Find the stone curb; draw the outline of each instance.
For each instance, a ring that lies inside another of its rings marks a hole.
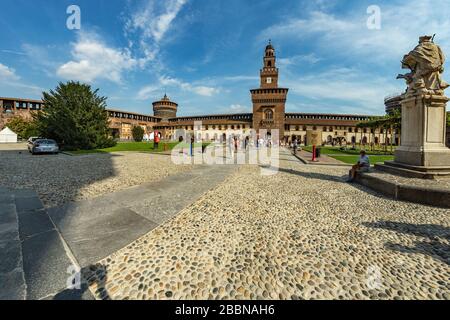
[[[295,157],[299,160],[306,165],[312,165],[329,166],[337,166],[346,167],[350,167],[353,165],[342,163],[343,164],[335,163],[324,163],[316,162],[318,163],[313,163],[298,155],[292,154]]]
[[[450,191],[442,189],[421,187],[417,186],[410,186],[385,180],[362,173],[359,173],[356,178],[356,182],[385,195],[390,196],[397,200],[406,201],[422,204],[445,208],[450,208]]]
[[[307,160],[300,156],[296,154],[291,153],[293,154],[292,155],[303,163],[307,165],[309,164]]]

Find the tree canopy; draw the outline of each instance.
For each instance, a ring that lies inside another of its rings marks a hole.
[[[60,83],[56,89],[43,93],[43,100],[44,108],[34,116],[41,136],[53,139],[63,144],[65,149],[69,150],[106,148],[115,145],[114,141],[110,136],[108,117],[106,109],[106,98],[98,95],[98,89],[93,91],[89,85],[71,81],[66,83]]]
[[[37,125],[36,127],[36,122],[31,119],[26,119],[20,116],[16,116],[9,121],[8,120],[7,127],[8,127],[17,134],[20,138],[25,139],[27,139],[33,136],[37,136],[38,134]]]
[[[135,142],[142,142],[143,140],[144,135],[145,131],[141,126],[134,126],[132,129],[132,135]]]
[[[393,112],[381,117],[374,117],[372,118],[368,121],[360,122],[357,126],[357,127],[362,128],[386,128],[401,129],[401,110],[394,110]]]

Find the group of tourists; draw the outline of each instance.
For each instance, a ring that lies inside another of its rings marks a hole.
[[[271,138],[266,138],[258,137],[254,140],[249,136],[230,135],[227,140],[226,144],[231,155],[233,155],[241,150],[242,151],[246,151],[250,148],[262,148],[266,147],[268,148],[273,147],[274,143]]]

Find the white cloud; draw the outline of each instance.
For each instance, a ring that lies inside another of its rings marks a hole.
[[[220,89],[214,87],[206,86],[195,83],[191,83],[185,82],[179,79],[166,76],[160,76],[157,83],[146,86],[140,89],[137,95],[137,100],[147,100],[156,98],[156,94],[157,95],[164,91],[169,87],[173,87],[180,90],[193,93],[199,95],[199,96],[210,97],[220,93]]]
[[[159,51],[161,42],[173,24],[174,21],[183,7],[187,2],[187,0],[169,0],[161,2],[154,0],[148,0],[145,6],[140,8],[127,20],[125,29],[126,33],[139,33],[139,38],[138,42],[141,49],[144,52],[145,58],[140,61],[143,65],[148,61],[154,60]],[[134,41],[130,41],[130,46],[134,45]]]
[[[10,54],[16,55],[20,55],[22,56],[27,54],[25,53],[20,51],[12,50],[3,49],[1,50],[0,51],[0,52]]]
[[[151,85],[144,87],[138,92],[137,97],[138,100],[149,100],[150,98],[154,98],[158,91],[161,91],[161,87],[152,85]]]
[[[260,78],[256,76],[240,75],[236,75],[238,76],[228,76],[223,78],[223,80],[230,82],[238,82],[255,81],[259,81]]]
[[[4,65],[0,63],[0,80],[13,80],[13,81],[21,79],[16,75],[15,70]]]
[[[90,83],[98,79],[103,79],[112,81],[118,83],[122,82],[122,72],[132,69],[138,65],[138,61],[131,57],[130,51],[108,47],[98,36],[91,34],[81,33],[77,42],[73,44],[72,53],[73,60],[66,63],[59,67],[57,71],[57,75],[63,78],[71,80],[77,80]]]
[[[299,55],[278,59],[282,68],[281,81],[284,86],[291,88],[290,95],[301,96],[303,100],[314,102],[314,105],[329,106],[321,109],[330,112],[336,112],[384,114],[384,97],[392,93],[401,93],[405,87],[404,81],[395,80],[396,74],[401,72],[400,59],[417,44],[420,35],[436,33],[436,42],[450,55],[450,34],[444,30],[450,30],[450,0],[435,1],[427,0],[410,0],[407,5],[398,1],[379,4],[381,11],[381,30],[368,30],[366,6],[360,3],[354,5],[351,11],[341,11],[337,13],[331,13],[325,9],[295,16],[285,19],[261,32],[257,41],[262,42],[269,37],[290,46],[290,52],[295,48],[295,43],[306,44],[299,46]],[[301,67],[305,57],[302,51],[305,48],[314,53],[313,57],[320,57],[327,61],[323,64],[319,60],[314,70]],[[299,100],[294,97],[293,101]]]
[[[16,89],[23,94],[28,94],[38,96],[45,90],[43,88],[30,84],[28,84],[21,79],[16,73],[14,69],[0,63],[0,82],[2,85],[2,87],[8,87]]]
[[[437,33],[437,41],[446,51],[450,51],[450,34],[444,30],[450,30],[450,0],[435,1],[429,0],[410,0],[407,5],[400,3],[380,5],[382,22],[380,30],[370,30],[366,27],[369,16],[366,12],[366,7],[360,6],[343,16],[334,15],[321,11],[313,11],[307,18],[292,18],[272,26],[260,33],[259,40],[265,39],[269,36],[273,38],[286,38],[306,41],[309,40],[321,50],[332,53],[336,56],[364,56],[367,61],[385,62],[385,59],[394,59],[401,60],[402,56],[410,50],[417,42],[420,35]]]
[[[219,93],[219,89],[217,89],[212,87],[200,86],[195,86],[190,89],[195,93],[202,96],[206,96],[210,97],[218,93]]]
[[[305,55],[296,55],[291,57],[278,59],[278,63],[280,67],[291,66],[296,66],[304,64],[315,64],[321,61],[321,58],[319,58],[313,53]]]
[[[235,113],[247,113],[251,112],[251,108],[250,107],[238,104],[233,104],[229,107],[228,112]]]
[[[289,79],[285,82],[290,89],[291,94],[298,95],[320,102],[335,103],[341,107],[345,105],[351,106],[352,112],[357,108],[361,109],[356,113],[364,114],[363,113],[384,114],[384,98],[387,94],[394,93],[401,93],[404,87],[401,83],[396,84],[379,77],[375,77],[367,78],[359,71],[355,69],[343,68],[336,68],[320,73],[310,74]]]
[[[210,97],[220,92],[220,89],[213,87],[201,85],[195,83],[193,84],[179,80],[179,79],[164,76],[160,76],[159,81],[161,86],[173,86],[183,89],[181,90],[192,92],[198,95],[203,96]]]

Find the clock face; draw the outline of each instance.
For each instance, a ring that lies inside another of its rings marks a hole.
[[[269,77],[267,79],[267,84],[271,84],[272,83],[272,79],[273,78]]]

